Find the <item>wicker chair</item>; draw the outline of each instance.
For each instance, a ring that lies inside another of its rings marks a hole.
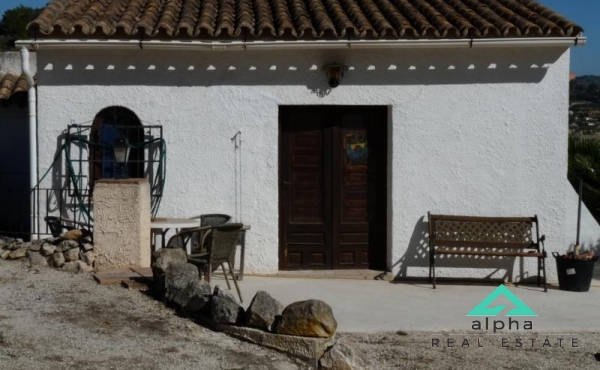
[[[199,249],[188,256],[187,261],[199,267],[199,273],[204,276],[205,280],[210,283],[211,279],[211,274],[221,266],[228,288],[232,289],[227,274],[231,276],[238,294],[241,303],[243,302],[242,297],[237,281],[233,272],[232,262],[235,258],[237,243],[243,224],[239,223],[227,223],[222,225],[212,226],[206,226],[194,229],[183,231],[171,237],[168,243],[168,247],[180,247],[185,249],[187,243],[197,238],[201,241]]]
[[[190,219],[200,219],[200,227],[213,226],[217,226],[226,223],[230,221],[232,217],[230,215],[222,214],[202,214],[194,217],[190,217]],[[192,253],[197,253],[201,251],[201,241],[203,236],[202,233],[198,233],[192,236],[190,249]],[[181,229],[181,232],[192,230],[187,228],[185,229]]]

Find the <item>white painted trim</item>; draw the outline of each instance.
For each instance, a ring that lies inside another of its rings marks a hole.
[[[35,188],[38,182],[37,159],[37,112],[36,91],[35,82],[32,74],[30,70],[30,63],[29,50],[25,47],[21,47],[20,51],[21,59],[21,70],[29,85],[28,96],[29,120],[29,150],[30,182],[30,188],[31,190]],[[37,206],[36,192],[32,191],[30,200],[31,202],[30,208],[31,216],[31,240],[33,240],[36,232],[37,221],[36,204]]]
[[[459,48],[490,47],[511,47],[520,46],[531,47],[584,46],[587,41],[586,37],[578,36],[574,37],[505,38],[474,39],[404,40],[328,40],[306,41],[302,40],[288,41],[222,41],[200,40],[181,41],[177,40],[105,40],[83,39],[56,39],[22,40],[16,42],[16,46],[34,49],[68,49],[79,48],[98,49],[102,48],[119,49],[167,49],[217,51],[234,50],[315,49],[367,49],[412,48],[438,48],[442,47]]]

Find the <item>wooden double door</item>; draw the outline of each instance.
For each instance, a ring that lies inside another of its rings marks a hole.
[[[280,182],[280,270],[355,269],[377,269],[382,270],[386,268],[387,162],[387,107],[324,106],[280,106],[279,176]]]

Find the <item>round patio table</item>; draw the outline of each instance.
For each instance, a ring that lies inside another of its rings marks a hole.
[[[156,251],[155,237],[156,233],[161,235],[161,247],[165,247],[165,237],[167,232],[172,228],[180,229],[183,228],[193,228],[200,227],[200,219],[177,218],[163,217],[156,217],[151,220],[151,235],[153,246],[153,250]],[[188,254],[191,252],[187,250]]]

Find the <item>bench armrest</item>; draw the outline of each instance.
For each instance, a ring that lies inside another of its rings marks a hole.
[[[543,235],[539,238],[538,243],[541,245],[542,251],[543,252],[545,253],[545,247],[544,243],[546,238],[545,235]]]

